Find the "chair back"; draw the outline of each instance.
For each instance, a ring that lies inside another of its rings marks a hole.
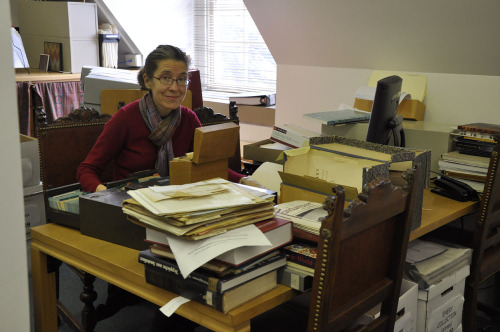
[[[389,179],[377,179],[366,185],[358,199],[352,201],[344,211],[345,191],[341,185],[335,188],[336,196],[327,197],[323,206],[328,212],[328,216],[323,219],[320,234],[313,287],[311,293],[311,298],[308,323],[308,331],[341,331],[351,327],[351,323],[378,304],[382,303],[380,316],[368,325],[363,327],[363,331],[392,331],[396,318],[404,264],[417,194],[412,179],[419,179],[415,173],[419,171],[418,167],[403,174],[408,183],[405,187],[399,187],[392,184]]]
[[[47,190],[77,182],[76,175],[77,166],[84,160],[104,128],[105,123],[109,120],[111,116],[106,114],[100,115],[96,110],[86,107],[81,107],[72,111],[68,116],[59,118],[49,125],[37,124],[37,132],[39,147],[41,174],[43,189]],[[112,180],[112,172],[110,165],[103,175],[103,182]]]
[[[499,174],[500,162],[499,158],[500,150],[500,136],[496,135],[495,140],[497,143],[492,152],[480,204],[471,246],[473,250],[471,262],[470,273],[467,279],[464,294],[465,299],[464,306],[464,330],[470,330],[475,329],[476,313],[478,302],[478,292],[480,284],[495,274],[497,275],[494,286],[493,297],[493,306],[486,307],[482,305],[482,311],[490,310],[496,306],[497,316],[500,311],[500,277],[498,273],[500,270],[500,178]]]

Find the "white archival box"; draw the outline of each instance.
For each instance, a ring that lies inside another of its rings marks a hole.
[[[465,283],[465,278],[470,274],[470,266],[466,265],[459,270],[426,289],[418,289],[418,303],[417,310],[418,314],[417,321],[417,332],[448,331],[454,331],[461,323],[463,304],[463,298]]]

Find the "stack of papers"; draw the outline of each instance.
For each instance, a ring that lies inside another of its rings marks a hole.
[[[228,230],[251,224],[274,217],[274,209],[273,196],[235,184],[223,179],[212,179],[205,181],[182,185],[159,186],[140,189],[128,192],[132,199],[125,200],[123,204],[123,212],[128,215],[130,220],[141,225],[187,239],[194,240],[202,239],[226,232]]]
[[[406,258],[405,273],[409,279],[417,283],[420,289],[427,289],[429,286],[437,283],[447,276],[451,275],[462,268],[463,266],[470,265],[472,254],[472,249],[455,245],[448,245],[416,239],[409,244]]]

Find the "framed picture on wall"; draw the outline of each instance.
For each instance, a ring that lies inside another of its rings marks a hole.
[[[63,71],[63,66],[62,47],[62,43],[52,42],[45,42],[44,45],[44,53],[49,55],[49,63],[48,70],[51,71],[58,72]]]

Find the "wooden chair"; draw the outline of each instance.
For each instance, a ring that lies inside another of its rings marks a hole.
[[[499,157],[500,151],[500,143],[496,144],[491,156],[484,189],[481,199],[471,246],[473,250],[470,273],[466,280],[464,294],[465,300],[463,314],[463,327],[464,331],[476,331],[476,318],[478,309],[490,315],[493,319],[493,323],[496,329],[492,328],[491,331],[496,331],[500,330],[500,216],[500,177],[499,173],[500,163]],[[492,304],[482,303],[478,301],[478,290],[481,284],[493,276],[494,286]],[[500,142],[500,136],[496,136],[496,142]]]
[[[85,158],[102,131],[106,122],[110,119],[110,115],[101,115],[92,108],[81,107],[74,110],[66,117],[62,117],[56,120],[52,124],[46,125],[43,109],[39,108],[35,110],[36,128],[36,134],[38,138],[41,170],[46,209],[46,222],[54,222],[56,218],[66,225],[72,227],[79,227],[78,217],[67,213],[54,213],[49,207],[47,202],[48,196],[80,188],[76,178],[76,171],[78,166]],[[94,276],[85,272],[69,266],[80,278],[83,284],[83,290],[80,297],[84,305],[82,312],[82,318],[81,322],[71,314],[62,302],[58,300],[58,315],[74,329],[81,331],[92,331],[97,321],[96,314],[93,304],[97,297],[96,293],[93,289]],[[56,273],[57,287],[58,292],[59,271],[60,261],[50,260],[49,269]],[[110,166],[103,175],[103,181],[108,181],[112,179],[112,170]]]
[[[413,186],[413,179],[417,177],[418,170],[404,172],[404,178],[409,183],[402,187],[394,186],[389,179],[377,179],[366,185],[358,199],[351,202],[345,210],[345,189],[341,186],[335,187],[335,196],[328,197],[323,205],[329,215],[323,219],[319,238],[313,285],[310,296],[307,322],[302,325],[295,316],[300,315],[300,309],[288,307],[284,316],[280,311],[280,317],[273,316],[272,311],[266,314],[265,323],[257,317],[251,328],[261,331],[271,331],[291,320],[294,325],[285,329],[289,331],[304,331],[307,323],[307,331],[393,331],[397,315],[397,308],[412,218],[414,217],[418,194],[417,186]],[[353,321],[381,303],[381,315],[367,326],[353,326]]]

